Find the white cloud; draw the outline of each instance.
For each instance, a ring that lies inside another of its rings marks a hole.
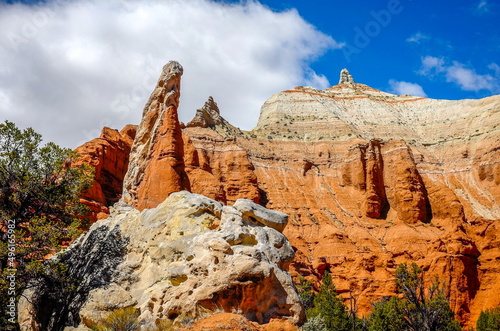
[[[495,74],[496,77],[499,78],[500,78],[500,67],[499,65],[495,63],[491,63],[488,67],[488,69],[493,70]]]
[[[490,12],[489,5],[488,1],[484,0],[480,0],[477,4],[475,8],[476,13],[480,14],[484,14]]]
[[[311,86],[320,89],[325,89],[331,87],[331,85],[328,80],[326,76],[322,75],[319,75],[313,70],[310,69],[305,72],[305,76],[304,85],[307,86]]]
[[[426,35],[419,31],[408,38],[405,40],[408,42],[413,42],[418,44],[425,40],[428,40],[429,38],[430,37]]]
[[[446,69],[445,68],[444,66],[445,62],[443,58],[441,58],[430,56],[426,56],[421,59],[422,65],[421,69],[418,72],[419,74],[424,75],[430,75],[441,72]]]
[[[446,81],[456,83],[462,90],[471,91],[487,90],[494,91],[496,87],[495,86],[495,80],[492,76],[488,75],[482,75],[478,74],[472,69],[467,68],[462,64],[458,62],[454,61],[452,65],[446,68]]]
[[[164,64],[169,60],[178,60],[184,67],[179,114],[182,121],[189,121],[209,96],[213,96],[227,120],[244,129],[250,129],[256,124],[262,103],[274,93],[298,85],[315,85],[319,88],[329,87],[329,81],[309,68],[309,64],[328,50],[343,46],[302,19],[296,10],[274,12],[254,0],[233,4],[203,0],[153,0],[149,1],[119,0],[112,1],[82,0],[69,1],[55,0],[38,6],[0,4],[0,97],[9,103],[0,103],[0,120],[10,119],[22,127],[31,126],[48,140],[72,147],[97,136],[102,126],[107,125],[118,129],[128,123],[139,123],[142,109],[154,86]]]
[[[388,81],[390,86],[389,91],[392,93],[400,95],[409,95],[421,97],[427,97],[427,95],[419,84],[415,83],[408,82],[402,81],[397,81],[392,79]]]
[[[422,64],[421,68],[418,72],[420,75],[432,77],[432,76],[443,75],[447,82],[453,83],[457,85],[464,91],[474,91],[487,90],[494,93],[500,92],[500,81],[498,75],[498,71],[500,71],[500,67],[494,62],[487,67],[495,72],[496,78],[488,74],[478,74],[474,69],[468,68],[463,64],[454,60],[451,65],[445,62],[444,58],[426,56],[421,59]]]

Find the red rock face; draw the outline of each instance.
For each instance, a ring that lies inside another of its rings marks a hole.
[[[177,109],[173,106],[168,106],[166,111],[156,134],[152,140],[150,157],[151,162],[147,162],[141,181],[137,186],[137,208],[141,210],[155,207],[164,200],[171,193],[183,190],[186,186],[182,184],[186,179],[183,158],[183,143],[182,134],[177,116]]]
[[[391,142],[387,144],[386,152],[384,156],[384,182],[387,183],[387,193],[389,205],[394,206],[393,210],[396,214],[397,219],[409,224],[416,224],[427,221],[427,208],[428,202],[427,193],[421,177],[414,160],[411,149],[403,142]]]
[[[223,120],[213,100],[205,105],[188,127],[181,129],[177,116],[181,68],[171,63],[162,76],[146,107],[130,156],[130,164],[124,183],[124,201],[141,209],[154,207],[174,191],[187,190],[230,204],[240,198],[246,198],[290,215],[290,222],[284,232],[296,250],[296,257],[290,268],[292,275],[318,281],[327,269],[331,272],[338,291],[347,299],[355,296],[358,315],[366,315],[372,308],[371,304],[386,296],[395,295],[394,274],[398,263],[415,262],[422,267],[429,282],[435,273],[445,283],[452,307],[463,326],[473,326],[481,310],[499,305],[500,267],[500,138],[495,127],[499,122],[500,97],[493,97],[481,100],[447,101],[388,95],[360,84],[340,85],[324,91],[310,91],[306,88],[287,91],[272,97],[263,111],[257,129],[248,133],[241,132]],[[95,201],[105,201],[96,189]],[[318,109],[329,109],[323,114],[318,114]]]
[[[384,185],[383,166],[380,142],[374,140],[365,145],[357,145],[350,149],[347,158],[342,167],[341,182],[341,186],[351,186],[357,189],[360,194],[364,195],[364,200],[361,209],[363,215],[372,218],[381,218],[387,203],[387,198]]]
[[[249,331],[295,331],[299,329],[294,325],[287,321],[278,319],[272,319],[269,323],[261,325],[255,322],[252,322],[240,315],[229,313],[220,313],[204,319],[202,319],[187,327],[179,329],[182,331],[210,331],[215,330],[238,331],[244,330]]]
[[[192,151],[189,159],[186,158],[186,169],[191,187],[191,192],[202,194],[225,203],[233,204],[239,198],[249,199],[257,203],[261,202],[257,182],[257,178],[254,172],[254,168],[249,160],[247,151],[239,146],[234,139],[226,139],[210,129],[196,128],[186,128],[184,131],[186,137],[189,137],[190,147]]]
[[[77,164],[86,163],[95,169],[95,178],[91,188],[82,195],[82,201],[92,210],[91,219],[94,220],[104,218],[110,213],[107,207],[118,201],[121,197],[123,183],[123,179],[128,168],[129,155],[132,143],[135,137],[136,126],[132,125],[126,125],[120,132],[106,127],[102,130],[101,136],[86,143],[76,149],[76,152],[81,156],[74,162]]]
[[[472,211],[471,201],[461,198],[445,182],[455,176],[443,167],[438,171],[444,180],[434,178],[434,168],[431,173],[428,168],[435,165],[422,162],[422,151],[401,141],[369,142],[352,139],[344,142],[313,142],[309,143],[239,140],[248,151],[257,176],[259,188],[266,193],[266,207],[289,213],[291,222],[284,233],[298,251],[290,272],[295,276],[301,275],[313,280],[320,279],[325,269],[330,269],[339,291],[348,299],[351,293],[357,300],[358,314],[365,315],[371,310],[371,303],[396,293],[394,273],[398,263],[415,262],[425,269],[428,282],[436,273],[446,285],[453,309],[462,323],[472,325],[482,309],[500,304],[500,297],[491,293],[487,299],[480,296],[499,279],[491,276],[500,265],[491,258],[494,245],[483,245],[484,238],[477,233],[479,228],[491,226],[498,221],[482,219]],[[473,218],[478,224],[470,223]],[[305,162],[308,170],[304,172]]]
[[[155,207],[167,197],[170,193],[182,190],[185,177],[183,158],[183,140],[177,113],[180,94],[180,81],[183,71],[182,65],[173,61],[165,65],[156,87],[145,106],[142,119],[137,131],[130,155],[129,169],[124,178],[123,200],[136,208],[142,209]]]

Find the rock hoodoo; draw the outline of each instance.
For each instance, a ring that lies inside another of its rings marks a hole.
[[[180,81],[183,71],[182,66],[173,60],[164,66],[156,87],[144,108],[142,120],[137,130],[136,138],[131,150],[129,168],[124,180],[123,201],[141,209],[154,207],[166,198],[170,193],[179,191],[187,187],[183,158],[184,146],[177,111],[180,95]]]
[[[346,68],[345,68],[341,70],[340,75],[339,84],[353,84],[354,82],[354,80],[352,76]]]
[[[248,198],[258,203],[260,197],[252,165],[249,163],[246,151],[234,143],[234,136],[241,134],[240,130],[231,125],[220,116],[216,103],[210,98],[189,124],[191,131],[196,132],[203,128],[209,128],[206,135],[198,141],[197,137],[190,138],[183,133],[177,114],[180,94],[180,81],[184,68],[178,63],[172,60],[164,68],[156,86],[143,111],[143,117],[137,130],[137,134],[131,149],[129,167],[124,179],[123,192],[123,201],[141,210],[155,207],[170,194],[184,189],[210,197],[222,202],[234,202],[239,198]]]
[[[227,206],[203,196],[182,191],[172,194],[156,208],[141,212],[123,203],[115,205],[108,219],[96,222],[86,234],[82,236],[66,250],[53,257],[66,263],[69,268],[68,278],[78,278],[77,291],[60,298],[58,302],[48,300],[42,290],[31,290],[20,303],[20,319],[22,330],[61,330],[65,327],[90,326],[100,322],[115,309],[135,306],[140,312],[139,319],[144,326],[153,326],[165,319],[177,329],[187,319],[196,320],[220,312],[238,312],[250,320],[261,324],[270,322],[273,318],[286,319],[295,324],[303,320],[303,309],[287,268],[294,256],[292,246],[280,231],[286,226],[287,216],[280,212],[268,210],[248,200],[239,200],[232,206]]]

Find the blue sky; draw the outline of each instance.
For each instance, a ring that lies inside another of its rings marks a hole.
[[[430,98],[450,99],[479,98],[500,93],[500,12],[500,3],[486,0],[474,1],[420,1],[403,0],[397,1],[370,1],[366,0],[348,1],[274,1],[261,1],[276,11],[294,7],[305,20],[316,26],[319,30],[333,37],[338,41],[358,48],[354,49],[346,47],[342,50],[334,50],[328,52],[311,65],[315,71],[325,75],[333,80],[340,67],[347,67],[357,82],[365,83],[373,87],[387,91],[391,90],[390,80],[403,81],[419,84]],[[430,60],[430,57],[439,59],[439,65],[426,67],[424,59]]]
[[[173,0],[80,0],[0,1],[0,121],[10,120],[22,127],[32,127],[48,140],[72,148],[97,136],[104,125],[119,129],[128,123],[139,124],[143,106],[152,90],[163,65],[169,60],[178,60],[184,67],[179,116],[186,123],[211,94],[219,105],[223,116],[236,126],[248,130],[256,125],[262,103],[273,94],[298,85],[307,85],[322,89],[336,84],[341,68],[348,68],[356,81],[394,94],[410,94],[440,99],[480,98],[500,93],[500,3],[490,0],[452,1],[448,0],[425,2],[413,0],[355,1],[322,0],[314,1],[283,1],[275,0],[249,1]]]

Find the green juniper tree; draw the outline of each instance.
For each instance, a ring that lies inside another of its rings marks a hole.
[[[399,314],[404,317],[406,326],[403,330],[422,331],[460,331],[461,327],[455,318],[445,294],[444,286],[442,286],[436,276],[430,287],[426,288],[424,284],[423,270],[414,263],[409,266],[405,263],[399,265],[396,271],[396,284],[399,290],[403,295],[403,301],[395,307]]]
[[[298,282],[296,285],[297,290],[305,310],[307,310],[313,307],[313,304],[315,295],[313,291],[312,290],[313,286],[313,282],[309,280],[306,280],[303,276],[299,275]]]
[[[314,297],[314,306],[307,311],[308,322],[303,326],[312,330],[320,324],[322,329],[327,330],[409,331],[460,331],[461,327],[455,318],[445,294],[444,286],[440,283],[436,277],[429,288],[424,285],[423,270],[414,263],[409,266],[405,264],[399,265],[396,271],[396,284],[403,298],[396,296],[384,299],[374,304],[374,309],[368,318],[360,319],[356,318],[354,311],[349,312],[346,306],[336,292],[330,275],[326,272],[320,292]],[[485,322],[488,317],[484,317]]]
[[[307,319],[320,316],[326,327],[327,330],[345,331],[352,331],[352,325],[348,310],[341,297],[338,297],[335,286],[329,273],[326,270],[320,290],[314,298],[313,307],[307,311]]]
[[[13,122],[6,121],[0,125],[0,329],[12,328],[12,310],[7,309],[10,300],[18,299],[23,290],[42,281],[46,284],[59,284],[65,271],[64,265],[44,261],[47,255],[55,253],[60,247],[62,242],[74,239],[80,226],[81,216],[85,214],[85,208],[79,201],[80,193],[90,187],[93,175],[89,168],[84,166],[71,166],[71,160],[77,156],[72,150],[60,147],[52,142],[40,147],[42,136],[30,128],[21,131]]]
[[[401,313],[404,301],[395,296],[388,299],[383,299],[377,303],[373,304],[374,308],[367,322],[368,326],[367,329],[370,331],[398,331],[405,330],[406,324],[404,317]]]

